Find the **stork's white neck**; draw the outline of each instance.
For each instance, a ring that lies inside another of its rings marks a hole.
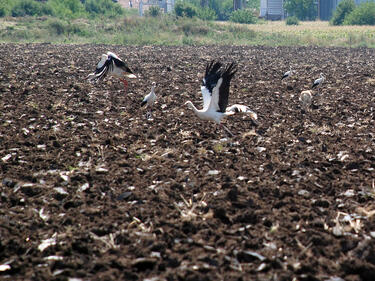
[[[233,114],[233,112],[227,112],[223,113],[215,111],[208,111],[204,109],[203,110],[199,110],[193,105],[191,101],[187,101],[185,104],[189,106],[200,119],[204,120],[208,120],[216,122],[218,124],[220,124],[221,119],[225,116],[227,116]]]
[[[195,114],[199,116],[199,114],[202,112],[199,112],[199,111],[194,105],[191,101],[187,101],[185,104],[194,111]]]
[[[208,119],[205,113],[207,112],[200,110],[197,109],[191,101],[188,101],[184,104],[187,104],[189,108],[191,108],[194,112],[199,118],[204,120],[208,120]]]

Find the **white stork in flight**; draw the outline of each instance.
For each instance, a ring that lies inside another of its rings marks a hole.
[[[255,113],[246,106],[242,105],[234,105],[228,108],[227,109],[228,102],[230,83],[234,75],[237,71],[235,63],[232,63],[222,70],[222,63],[213,61],[211,61],[206,67],[205,76],[202,81],[201,91],[203,98],[203,109],[199,110],[195,107],[191,101],[187,101],[185,104],[189,106],[200,119],[213,121],[217,123],[233,137],[233,133],[220,122],[224,117],[232,115],[238,112],[242,112],[251,113],[252,120],[255,122],[257,117]]]
[[[124,61],[120,59],[117,55],[111,52],[107,52],[107,54],[102,54],[101,59],[98,64],[94,72],[88,75],[87,79],[97,81],[101,80],[109,74],[118,77],[124,83],[125,91],[127,90],[128,83],[125,79],[125,77],[130,78],[136,78],[132,71]]]

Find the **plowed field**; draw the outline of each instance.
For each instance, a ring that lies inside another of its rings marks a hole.
[[[375,280],[375,141],[375,50],[303,47],[145,47],[86,45],[79,46],[40,44],[19,45],[1,44],[0,49],[0,228],[0,280],[145,280]],[[249,105],[258,115],[259,126],[254,126],[247,116],[233,115],[223,122],[235,135],[231,137],[214,123],[199,120],[184,104],[188,99],[201,108],[200,85],[205,66],[212,59],[238,63],[238,71],[232,82],[229,104],[239,103]],[[91,84],[85,78],[95,67],[101,54],[110,50],[126,60],[139,78],[130,80],[127,94],[122,83],[114,78],[106,78],[102,83]],[[311,107],[303,111],[298,99],[301,91],[309,88],[322,71],[327,77],[318,94],[315,90]],[[157,103],[151,120],[146,119],[146,109],[140,107],[141,100],[150,90],[152,81],[156,82]],[[281,82],[280,78],[290,65],[298,73],[289,80]]]

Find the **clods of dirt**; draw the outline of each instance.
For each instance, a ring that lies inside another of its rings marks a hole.
[[[85,280],[371,280],[375,274],[374,242],[375,236],[375,185],[374,127],[375,87],[375,51],[371,49],[320,48],[316,47],[238,47],[226,46],[184,47],[27,44],[23,45],[1,44],[0,85],[0,176],[2,181],[0,199],[0,276],[6,280],[66,280],[70,278]],[[227,119],[224,124],[236,135],[231,137],[214,124],[199,120],[184,104],[189,99],[198,107],[201,103],[200,87],[205,65],[212,59],[238,63],[238,71],[232,82],[229,104],[239,103],[249,105],[258,115],[258,127],[246,116],[237,114]],[[101,55],[109,50],[118,54],[132,67],[138,78],[130,80],[127,94],[120,81],[107,77],[102,83],[91,84],[85,78],[93,70]],[[318,92],[314,91],[311,105],[304,110],[299,101],[300,92],[309,88],[322,71],[327,79]],[[150,90],[152,81],[156,81],[158,98],[151,121],[146,118],[146,112],[139,104]],[[298,73],[286,81],[281,81],[281,76],[291,66]]]

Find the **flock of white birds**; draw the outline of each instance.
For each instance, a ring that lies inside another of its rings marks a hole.
[[[224,67],[222,63],[214,60],[207,64],[204,77],[202,81],[201,91],[203,100],[203,108],[198,110],[190,100],[185,103],[195,114],[199,119],[213,121],[226,131],[229,135],[233,136],[233,133],[220,122],[223,118],[239,112],[247,114],[254,125],[258,125],[257,114],[245,105],[235,104],[228,107],[229,90],[231,80],[237,71],[237,65],[233,62]],[[117,77],[123,82],[126,91],[128,84],[125,78],[136,78],[133,72],[126,63],[115,54],[111,52],[107,52],[107,54],[103,54],[93,73],[89,74],[87,78],[92,81],[100,81],[109,74]],[[147,105],[148,110],[146,115],[147,119],[152,118],[152,108],[157,98],[155,91],[156,83],[152,82],[151,92],[145,96],[141,103],[141,106]],[[300,93],[299,99],[304,109],[308,109],[312,101],[312,93],[309,89]],[[325,77],[322,72],[319,78],[314,81],[312,88],[318,88],[325,81]],[[281,80],[287,79],[296,72],[290,68],[282,77]]]
[[[302,108],[304,108],[306,111],[309,108],[312,102],[312,97],[313,95],[311,90],[305,90],[300,93],[299,100],[301,102]],[[325,77],[323,73],[320,73],[320,77],[313,82],[312,89],[317,88],[319,94],[320,87],[324,82],[325,81]],[[290,67],[289,71],[285,72],[281,79],[282,80],[286,79],[292,76],[295,72],[291,67]]]

